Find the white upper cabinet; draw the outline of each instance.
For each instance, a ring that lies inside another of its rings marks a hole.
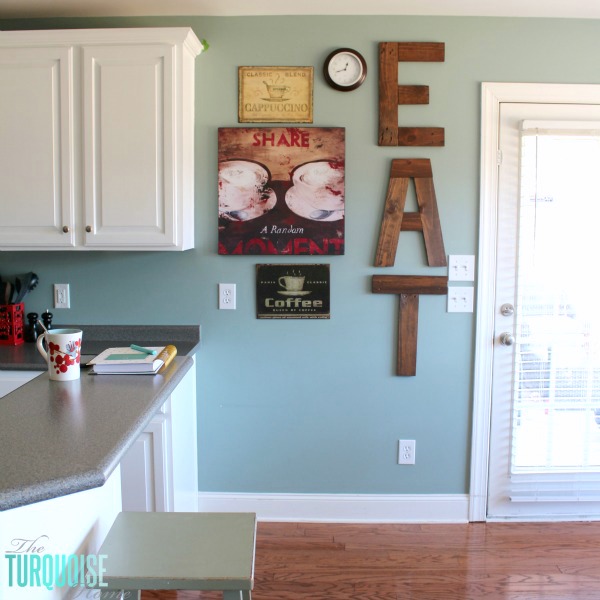
[[[9,250],[184,250],[194,246],[194,86],[195,58],[202,50],[201,44],[189,28],[122,29],[0,32],[0,205],[3,217],[0,221],[0,249]]]
[[[33,47],[17,48],[13,51],[0,47],[0,213],[0,247],[6,248],[30,245],[32,249],[47,247],[67,248],[75,246],[74,229],[74,213],[75,193],[74,189],[73,104],[73,49],[68,47],[39,48]]]

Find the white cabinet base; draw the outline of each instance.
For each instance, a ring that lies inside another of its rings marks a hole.
[[[67,587],[57,587],[49,591],[43,586],[32,586],[18,587],[13,578],[13,585],[9,587],[9,561],[5,555],[10,553],[11,549],[24,549],[43,548],[39,555],[91,555],[96,554],[121,508],[120,469],[116,468],[104,486],[5,511],[0,512],[0,545],[3,555],[0,564],[0,600],[60,600],[73,597],[74,590]]]
[[[196,370],[195,363],[187,373],[160,410],[121,460],[123,511],[162,512],[196,512],[198,508],[197,431],[196,418]]]

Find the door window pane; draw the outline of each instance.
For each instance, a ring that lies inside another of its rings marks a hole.
[[[521,188],[519,216],[516,330],[517,337],[513,389],[511,474],[545,472],[600,472],[600,313],[597,293],[598,285],[597,263],[600,255],[600,132],[587,126],[583,131],[571,126],[529,127],[524,123],[521,152]]]

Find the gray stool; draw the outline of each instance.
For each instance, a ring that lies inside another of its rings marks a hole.
[[[252,513],[152,513],[122,512],[117,517],[98,554],[105,555],[103,581],[107,586],[102,588],[101,599],[115,600],[115,590],[123,590],[125,600],[139,600],[142,590],[222,590],[224,600],[251,600],[254,577],[254,562],[256,531],[256,515]]]

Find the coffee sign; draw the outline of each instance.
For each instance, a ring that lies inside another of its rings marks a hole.
[[[260,123],[313,123],[313,67],[238,67],[239,88],[238,109],[238,122],[243,123],[251,122]]]
[[[257,300],[257,318],[262,319],[328,319],[330,315],[330,293],[329,264],[258,264],[257,269],[256,296]]]

